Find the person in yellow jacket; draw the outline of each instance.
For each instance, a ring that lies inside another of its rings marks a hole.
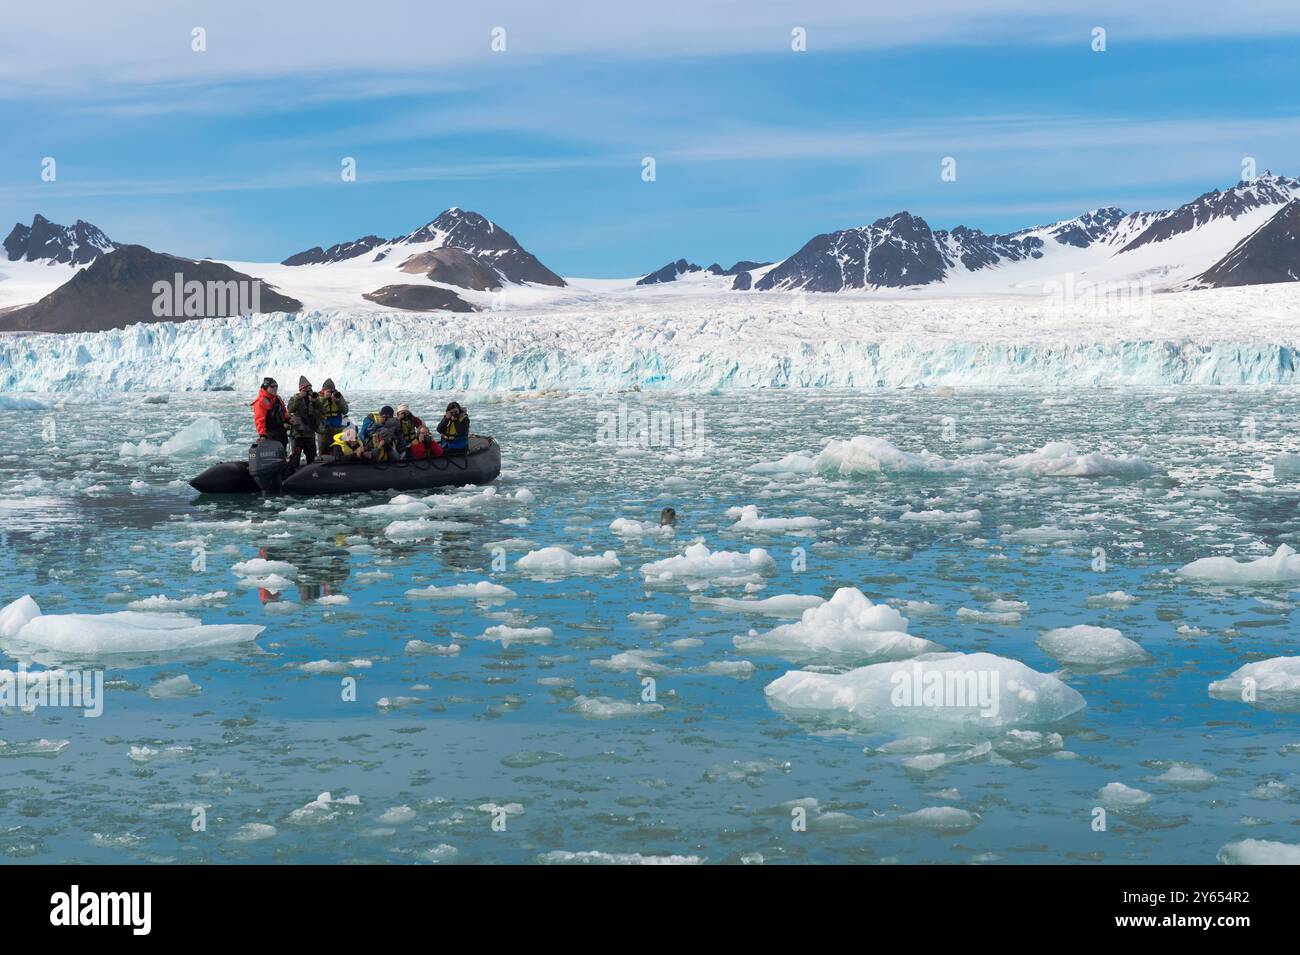
[[[328,449],[331,454],[338,460],[364,460],[366,456],[364,444],[359,439],[356,428],[350,426],[340,431],[334,435]]]
[[[380,462],[387,462],[396,458],[391,444],[380,434],[372,435],[369,442],[364,442],[359,438],[356,428],[350,426],[334,437],[330,447],[331,453],[339,460],[366,460]]]

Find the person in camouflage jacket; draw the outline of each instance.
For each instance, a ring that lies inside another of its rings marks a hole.
[[[317,435],[322,429],[325,415],[320,396],[313,391],[311,384],[305,377],[300,377],[298,392],[289,401],[287,405],[292,443],[292,451],[290,457],[290,465],[295,469],[299,466],[304,452],[308,465],[315,460],[317,449]]]

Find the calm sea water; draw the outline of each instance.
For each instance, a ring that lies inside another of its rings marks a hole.
[[[1232,589],[1190,585],[1171,572],[1203,556],[1260,557],[1300,537],[1300,486],[1273,478],[1273,455],[1300,450],[1300,397],[1288,390],[1185,390],[1070,393],[760,391],[716,394],[470,395],[474,428],[501,441],[505,468],[493,497],[477,489],[436,494],[430,518],[457,524],[422,540],[393,540],[384,532],[395,516],[363,512],[391,495],[314,499],[199,499],[183,479],[245,447],[252,421],[241,396],[179,393],[160,405],[131,396],[0,414],[6,441],[0,456],[0,603],[31,593],[46,614],[114,612],[150,595],[209,597],[190,613],[204,622],[264,625],[256,643],[209,652],[58,660],[103,669],[109,685],[101,718],[50,707],[0,716],[0,853],[9,862],[530,862],[589,852],[730,862],[1206,863],[1239,838],[1297,842],[1300,729],[1295,715],[1209,697],[1206,686],[1252,660],[1296,654],[1295,595],[1286,585]],[[844,586],[903,609],[911,632],[952,650],[992,652],[1062,678],[1088,701],[1057,749],[1020,755],[944,740],[887,745],[904,733],[865,735],[792,720],[769,706],[763,687],[798,664],[734,648],[732,637],[790,621],[711,607],[692,596],[831,595]],[[1064,440],[1086,451],[1141,455],[1154,470],[1146,477],[1024,477],[1001,472],[832,475],[752,472],[750,467],[857,435],[883,437],[902,450],[1005,457]],[[674,555],[699,538],[715,551],[766,548],[776,565],[757,591],[736,580],[689,588],[646,583],[639,566]],[[1117,628],[1151,654],[1151,662],[1103,673],[1066,671],[1036,644],[1042,630],[1078,624]],[[658,410],[703,429],[707,446],[621,447],[597,439],[619,412]],[[224,454],[122,456],[122,441],[155,443],[197,416],[216,417],[230,443]],[[617,551],[618,570],[546,579],[518,572],[515,560],[546,545],[585,555]],[[294,564],[298,581],[277,597],[240,586],[232,565],[259,556]],[[407,590],[484,580],[509,587],[516,596],[497,602],[411,600]],[[750,504],[765,518],[816,517],[826,524],[802,535],[733,529],[726,509]],[[1151,796],[1093,829],[1099,789],[1117,781]],[[675,537],[620,538],[608,526],[618,517],[655,523],[666,505],[678,511]],[[449,395],[351,395],[355,412],[402,399],[431,414]],[[907,814],[938,805],[967,811],[970,823],[945,831]],[[1177,763],[1204,770],[1191,785],[1158,778]],[[573,705],[581,697],[627,713],[597,720]],[[923,510],[979,515],[930,523],[899,518]],[[483,638],[495,625],[533,630],[520,641]],[[950,757],[938,770],[907,761],[919,751]],[[1136,600],[1101,606],[1087,598],[1119,590]],[[459,653],[410,653],[413,638]],[[1012,617],[974,615],[1010,604],[1028,605]],[[808,808],[807,831],[792,829],[792,806]],[[37,756],[23,742],[68,741]],[[649,676],[658,707],[639,706]],[[337,802],[304,809],[326,791]],[[200,543],[207,567],[192,567]]]

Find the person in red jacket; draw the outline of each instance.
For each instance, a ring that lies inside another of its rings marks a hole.
[[[257,399],[251,405],[258,437],[276,440],[283,444],[288,445],[287,424],[288,413],[285,405],[278,395],[278,384],[273,378],[267,377],[262,382]]]
[[[416,438],[408,446],[409,456],[414,460],[419,460],[443,456],[443,450],[440,442],[434,438],[426,426],[421,425],[418,430]]]

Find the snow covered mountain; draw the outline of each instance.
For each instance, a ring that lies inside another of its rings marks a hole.
[[[1172,288],[1206,270],[1300,194],[1300,180],[1267,173],[1223,191],[1215,190],[1170,211],[1125,213],[1114,207],[1095,209],[1073,219],[1001,235],[964,227],[933,231],[923,218],[902,212],[864,226],[816,236],[753,283],[754,290],[796,290],[831,292],[859,289],[898,289],[938,286],[955,291],[988,291],[1042,284],[1043,280],[1068,271],[1094,281],[1145,281],[1162,288]]]
[[[1195,285],[1201,287],[1223,287],[1300,281],[1300,200],[1291,200],[1261,226],[1240,242],[1222,259],[1195,280]]]
[[[289,266],[324,265],[343,262],[367,255],[372,263],[389,262],[402,269],[412,257],[443,249],[458,249],[497,272],[504,281],[516,284],[527,283],[563,287],[565,282],[520,245],[512,235],[478,213],[453,207],[445,211],[432,221],[405,235],[386,240],[372,235],[323,249],[316,247],[286,258],[281,264]],[[445,277],[434,281],[449,281]]]
[[[675,281],[682,275],[703,271],[699,265],[687,262],[684,258],[669,263],[657,270],[648,274],[637,280],[636,285],[642,286]]]
[[[92,224],[79,219],[73,226],[64,226],[51,222],[42,215],[36,213],[30,226],[17,223],[4,241],[3,248],[9,261],[60,263],[80,266],[92,262],[99,256],[118,247],[101,230]]]

